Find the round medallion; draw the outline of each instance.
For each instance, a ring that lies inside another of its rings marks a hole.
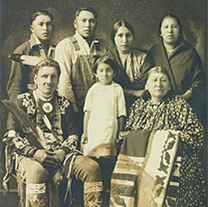
[[[53,110],[53,108],[52,104],[48,102],[49,103],[44,103],[42,107],[44,111],[44,112],[49,113]]]

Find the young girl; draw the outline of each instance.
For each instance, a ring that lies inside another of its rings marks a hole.
[[[123,130],[124,124],[124,119],[126,115],[126,109],[124,96],[122,87],[113,81],[113,79],[117,71],[117,67],[116,63],[107,56],[101,56],[95,63],[93,70],[94,73],[99,82],[95,83],[89,90],[86,97],[85,101],[84,110],[84,131],[82,137],[83,150],[85,155],[89,156],[93,159],[99,163],[100,169],[102,173],[103,187],[103,197],[102,206],[109,206],[110,179],[115,164],[116,158],[116,152],[115,141],[117,136],[119,132]]]
[[[95,83],[89,90],[86,97],[85,101],[84,110],[84,131],[82,137],[82,142],[85,156],[86,155],[94,154],[93,149],[98,146],[105,146],[108,144],[114,146],[116,138],[119,132],[123,129],[124,123],[124,119],[126,115],[124,94],[121,86],[114,82],[113,83],[113,79],[116,74],[117,68],[116,63],[107,56],[101,56],[95,63],[93,70],[94,73],[99,82]],[[99,150],[99,156],[111,156],[111,150]]]

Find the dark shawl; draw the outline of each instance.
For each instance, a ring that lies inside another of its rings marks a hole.
[[[151,62],[156,66],[160,66],[166,69],[170,75],[171,81],[172,86],[175,93],[179,94],[183,94],[187,89],[191,88],[193,92],[197,91],[201,86],[202,82],[202,74],[203,68],[201,60],[197,52],[193,46],[187,42],[185,41],[181,41],[181,43],[175,48],[175,52],[171,55],[169,59],[168,58],[163,43],[161,42],[158,44],[153,46],[149,51],[147,55],[147,60]]]

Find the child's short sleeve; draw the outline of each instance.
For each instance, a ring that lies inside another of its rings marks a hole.
[[[88,91],[87,95],[86,95],[84,107],[83,111],[85,112],[86,111],[91,111],[92,105],[93,91],[91,87]]]
[[[121,86],[119,86],[117,92],[117,99],[118,111],[117,113],[119,118],[121,116],[126,116],[126,105],[124,95],[123,88],[122,90]]]

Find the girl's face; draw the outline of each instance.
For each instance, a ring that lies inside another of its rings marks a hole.
[[[110,65],[109,65],[105,63],[100,63],[98,66],[96,73],[97,74],[95,74],[99,81],[102,85],[107,85],[112,83],[112,80],[115,75],[114,71],[113,70]]]
[[[180,29],[178,24],[176,20],[174,18],[170,17],[166,17],[163,21],[160,29],[161,31],[161,36],[163,40],[163,42],[167,44],[174,45],[177,43],[180,33]]]
[[[114,38],[115,44],[117,48],[120,52],[124,54],[129,52],[133,43],[134,38],[132,34],[129,29],[128,30],[125,26],[121,26],[118,30]]]

